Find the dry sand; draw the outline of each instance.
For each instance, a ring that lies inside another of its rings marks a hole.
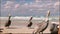
[[[18,34],[32,34],[34,30],[35,29],[31,29],[24,27],[25,28],[13,29],[8,29],[4,28],[3,32],[0,32],[0,34],[4,34],[5,32],[5,34],[9,33]]]
[[[22,27],[24,28],[12,29],[4,29],[2,33],[1,31],[0,34],[5,34],[9,33],[12,34],[10,33],[17,34],[33,34],[33,33],[36,29],[37,28],[33,29],[30,29],[26,27]],[[48,33],[43,33],[46,34],[50,34]],[[46,30],[46,32],[47,32],[47,31]]]

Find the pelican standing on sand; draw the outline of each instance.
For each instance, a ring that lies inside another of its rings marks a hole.
[[[33,23],[31,22],[33,21],[31,21],[33,17],[31,16],[30,20],[29,21],[29,25],[28,23],[27,27],[31,27]]]
[[[9,27],[11,24],[11,19],[10,21],[11,15],[9,13],[9,17],[7,23],[6,22],[5,27]]]
[[[58,34],[58,28],[57,27],[58,25],[53,23],[51,26],[50,30],[51,32],[51,34]]]
[[[49,21],[50,11],[48,11],[47,19],[46,19],[41,23],[38,24],[38,27],[35,33],[33,34],[38,34],[42,33],[43,34],[43,31],[48,27],[49,23]],[[46,21],[45,22],[45,20],[46,20]]]

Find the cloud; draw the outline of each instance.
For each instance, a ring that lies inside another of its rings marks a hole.
[[[27,6],[28,4],[29,3],[25,3],[24,6]]]
[[[20,4],[15,4],[14,8],[15,6],[15,10],[16,9],[20,7]]]
[[[14,4],[13,3],[12,1],[6,1],[5,5],[4,3],[4,8],[7,9],[8,8],[12,8],[10,7]]]
[[[25,14],[33,14],[34,13],[34,14],[39,14],[40,15],[40,13],[42,14],[42,13],[45,13],[46,11],[51,10],[52,13],[53,11],[58,11],[57,7],[59,7],[59,4],[60,2],[58,2],[56,1],[56,2],[54,1],[52,2],[52,1],[48,1],[48,0],[47,1],[44,1],[44,0],[35,0],[35,2],[26,2],[25,0],[24,2],[17,2],[17,1],[12,1],[12,0],[11,1],[6,1],[4,4],[2,4],[4,6],[2,7],[2,12],[6,11],[7,12],[8,10],[11,11],[12,14],[16,13],[15,14],[19,14],[19,15],[24,13],[24,16]],[[34,12],[32,13],[32,12]]]
[[[31,4],[25,3],[21,5],[18,3],[16,4],[15,2],[11,1],[7,1],[5,4],[5,8],[15,9],[18,10],[18,9],[22,10],[23,9],[25,10],[30,9],[37,10],[37,11],[46,9],[47,7],[51,7],[49,6],[53,4],[49,4],[49,3],[45,5],[46,4],[41,4],[37,3],[36,5],[36,2],[33,3],[32,1]],[[36,0],[36,1],[40,1],[41,0]],[[24,9],[24,8],[25,8],[26,9]]]
[[[40,2],[40,0],[35,0],[36,3]]]
[[[55,3],[54,6],[56,12],[59,11],[60,6],[59,8],[60,5],[60,1],[59,1]]]
[[[24,9],[24,8],[29,9],[29,8],[37,10],[35,9],[39,8],[37,9],[43,9],[51,5],[50,3],[49,5],[49,3],[45,5],[46,4],[41,4],[37,3],[36,5],[36,2],[31,2],[30,4],[26,3],[22,4],[22,7],[18,2],[16,5],[16,2],[10,1],[6,1],[5,5],[4,6],[5,8],[9,8],[12,9],[10,8],[14,9],[18,8],[17,9],[19,8]],[[39,1],[41,0],[37,0],[35,1]]]
[[[55,7],[60,5],[60,2],[56,2],[54,5]]]

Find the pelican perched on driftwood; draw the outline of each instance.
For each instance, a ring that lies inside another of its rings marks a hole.
[[[9,13],[9,17],[7,23],[6,22],[5,27],[9,27],[11,24],[11,19],[10,21],[11,15]]]
[[[38,27],[34,34],[40,34],[40,32],[43,34],[43,31],[48,27],[49,23],[49,21],[50,11],[48,11],[47,17],[43,22],[38,24]]]
[[[27,27],[31,27],[33,23],[32,22],[32,17],[33,19],[32,15],[29,20],[29,25],[28,23]]]

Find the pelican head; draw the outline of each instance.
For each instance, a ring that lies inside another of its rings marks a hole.
[[[31,16],[29,20],[30,21],[31,21],[33,17]]]
[[[9,18],[10,20],[11,16],[9,13]]]
[[[50,11],[48,10],[45,21],[49,21]]]

